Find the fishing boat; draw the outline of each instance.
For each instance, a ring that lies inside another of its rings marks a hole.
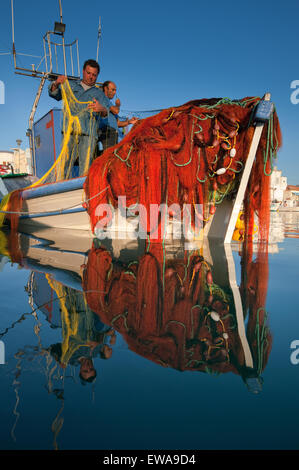
[[[94,237],[91,227],[89,214],[86,209],[87,197],[84,190],[85,176],[62,181],[44,184],[26,188],[20,192],[22,203],[19,215],[19,229],[26,232],[35,229],[47,227],[63,229],[81,230]],[[209,217],[209,221],[205,225],[204,237],[221,239],[226,243],[230,243],[236,223],[243,201],[255,156],[265,121],[256,123],[254,133],[243,173],[234,199],[224,200],[215,213]],[[129,234],[133,235],[137,231],[139,220],[137,216],[125,214],[121,215],[120,211],[116,211],[116,217],[113,224],[104,229],[106,236],[114,238],[113,234],[118,231],[120,224],[123,228],[123,234],[118,236],[126,238]],[[166,233],[171,237],[173,224],[169,221]],[[266,103],[270,98],[268,94],[262,104]],[[191,232],[190,239],[195,239]]]
[[[207,114],[195,116],[198,121],[193,119],[190,135],[183,136],[183,142],[191,139],[193,148],[197,138],[198,160],[202,148],[206,153],[211,147],[216,155],[217,147],[223,159],[214,165],[217,159],[206,170],[205,180],[199,179],[198,172],[193,174],[196,184],[203,184],[209,178],[214,189],[208,189],[214,198],[209,205],[209,215],[204,221],[204,229],[197,233],[193,226],[184,237],[191,241],[206,238],[216,238],[225,243],[231,243],[237,219],[244,200],[256,155],[259,149],[263,128],[273,116],[274,109],[270,93],[266,93],[262,99],[253,100],[251,108],[254,113],[250,118],[251,139],[245,154],[240,155],[244,162],[236,161],[237,134],[240,127],[236,118],[228,116],[232,130],[229,134],[222,133],[217,117]],[[9,216],[18,216],[18,229],[27,233],[31,231],[46,228],[84,231],[90,238],[99,235],[91,221],[97,209],[90,210],[90,201],[107,189],[99,186],[96,193],[86,193],[86,180],[90,189],[90,180],[88,175],[65,180],[45,183],[43,178],[40,183],[29,186],[18,192],[21,205],[18,210],[8,209],[2,211]],[[66,44],[64,40],[65,25],[62,21],[61,1],[60,6],[60,23],[55,23],[54,31],[47,32],[44,37],[44,46],[49,48],[48,55],[45,51],[44,62],[46,66],[46,71],[40,71],[35,67],[31,70],[20,68],[16,65],[16,56],[13,32],[13,45],[15,65],[15,72],[40,79],[40,85],[34,101],[30,115],[28,131],[35,179],[46,173],[56,160],[56,154],[62,130],[55,128],[55,116],[56,110],[51,110],[40,122],[34,123],[34,116],[45,81],[57,77],[60,73],[53,68],[51,34],[62,36],[62,48],[64,60],[64,71],[70,80],[80,78],[79,63],[76,77],[73,68],[68,75],[65,57],[65,47],[72,47],[75,43]],[[122,211],[116,206],[113,222],[100,229],[100,236],[115,238],[116,232],[118,238],[131,238],[140,232],[140,220],[138,215]],[[223,186],[223,175],[230,172],[231,182],[239,172],[238,183],[231,197],[223,200],[216,208],[215,197],[219,184]],[[163,111],[169,114],[163,121],[163,127],[172,124],[172,120],[181,115],[182,106]],[[46,146],[41,146],[40,135],[37,130],[42,121],[47,131]],[[164,236],[171,239],[175,237],[173,220],[168,220]],[[125,160],[120,156],[116,147],[113,155],[130,167],[128,160],[131,152],[131,148]],[[235,106],[235,101],[221,99],[217,101],[227,110],[229,104]],[[203,122],[209,118],[208,138],[203,133]],[[212,100],[207,109],[216,109],[216,101]],[[209,138],[211,133],[215,135],[214,140],[210,143],[203,140]],[[185,164],[175,163],[177,168],[185,167],[194,157]],[[245,107],[249,101],[244,99],[240,104],[240,108]],[[194,109],[205,100],[194,102]],[[182,200],[190,196],[192,189],[189,195],[185,194]],[[46,62],[48,56],[51,63]],[[171,145],[169,140],[165,146]],[[177,150],[173,149],[173,156]],[[97,160],[98,165],[102,164]]]
[[[16,173],[5,174],[0,176],[0,202],[4,196],[13,191],[19,189],[27,187],[36,182],[38,178],[33,176],[26,173],[14,174]]]

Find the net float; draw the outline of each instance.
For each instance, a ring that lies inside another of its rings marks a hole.
[[[210,314],[211,318],[216,322],[220,321],[220,316],[217,312],[213,311],[211,311]]]
[[[223,337],[226,341],[228,339],[228,335],[225,331],[223,334]]]
[[[236,149],[234,148],[233,147],[230,151],[229,156],[232,158],[236,156]]]
[[[218,175],[222,175],[226,173],[226,168],[221,168],[217,170],[216,173]]]
[[[235,130],[234,130],[229,133],[229,137],[232,138],[236,136],[237,135],[237,131]]]

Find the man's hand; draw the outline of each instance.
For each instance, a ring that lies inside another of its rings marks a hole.
[[[137,117],[133,117],[128,120],[128,124],[130,124],[134,125],[139,119]]]
[[[99,113],[103,116],[106,116],[107,114],[107,109],[102,105],[101,105],[94,97],[93,102],[89,103],[87,107],[93,111]]]
[[[62,75],[61,75],[57,77],[56,81],[53,82],[51,89],[51,91],[55,91],[57,89],[59,85],[64,83],[66,81],[67,77],[68,76]]]
[[[115,101],[115,106],[120,107],[121,105],[121,103],[119,98],[118,97]]]

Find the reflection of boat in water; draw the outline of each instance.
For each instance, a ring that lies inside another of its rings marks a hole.
[[[114,240],[94,243],[91,247],[83,238],[70,241],[60,233],[56,241],[54,232],[48,232],[52,236],[47,245],[39,232],[38,237],[19,234],[20,247],[19,260],[23,266],[41,274],[35,275],[35,298],[41,300],[37,295],[39,287],[47,292],[49,298],[42,301],[49,308],[53,294],[46,284],[45,278],[61,293],[75,291],[83,295],[89,310],[96,313],[103,324],[118,331],[123,337],[131,350],[155,363],[182,371],[197,371],[216,374],[231,372],[240,375],[252,391],[257,392],[261,387],[261,374],[267,362],[271,346],[271,336],[267,326],[267,315],[265,308],[268,269],[266,253],[258,253],[254,262],[251,253],[243,254],[241,288],[237,285],[235,267],[231,247],[218,244],[207,244],[187,252],[180,243],[176,246],[159,243],[141,246],[133,239],[130,251],[125,242]],[[56,314],[55,326],[60,326],[58,310]],[[66,250],[66,246],[72,246],[72,251]],[[113,254],[113,243],[118,243],[115,249]]]

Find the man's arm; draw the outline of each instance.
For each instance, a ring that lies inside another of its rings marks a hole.
[[[125,127],[131,124],[134,125],[138,120],[138,118],[134,117],[130,118],[132,119],[127,119],[124,121],[122,121],[118,120],[117,123],[118,127],[123,128],[121,127]]]
[[[121,102],[120,101],[118,97],[115,101],[115,105],[111,105],[109,111],[113,113],[114,115],[118,115],[119,114]]]
[[[49,86],[48,89],[49,96],[59,101],[63,98],[62,97],[60,86],[63,82],[64,83],[67,77],[62,75],[57,77],[56,81],[52,82]]]

